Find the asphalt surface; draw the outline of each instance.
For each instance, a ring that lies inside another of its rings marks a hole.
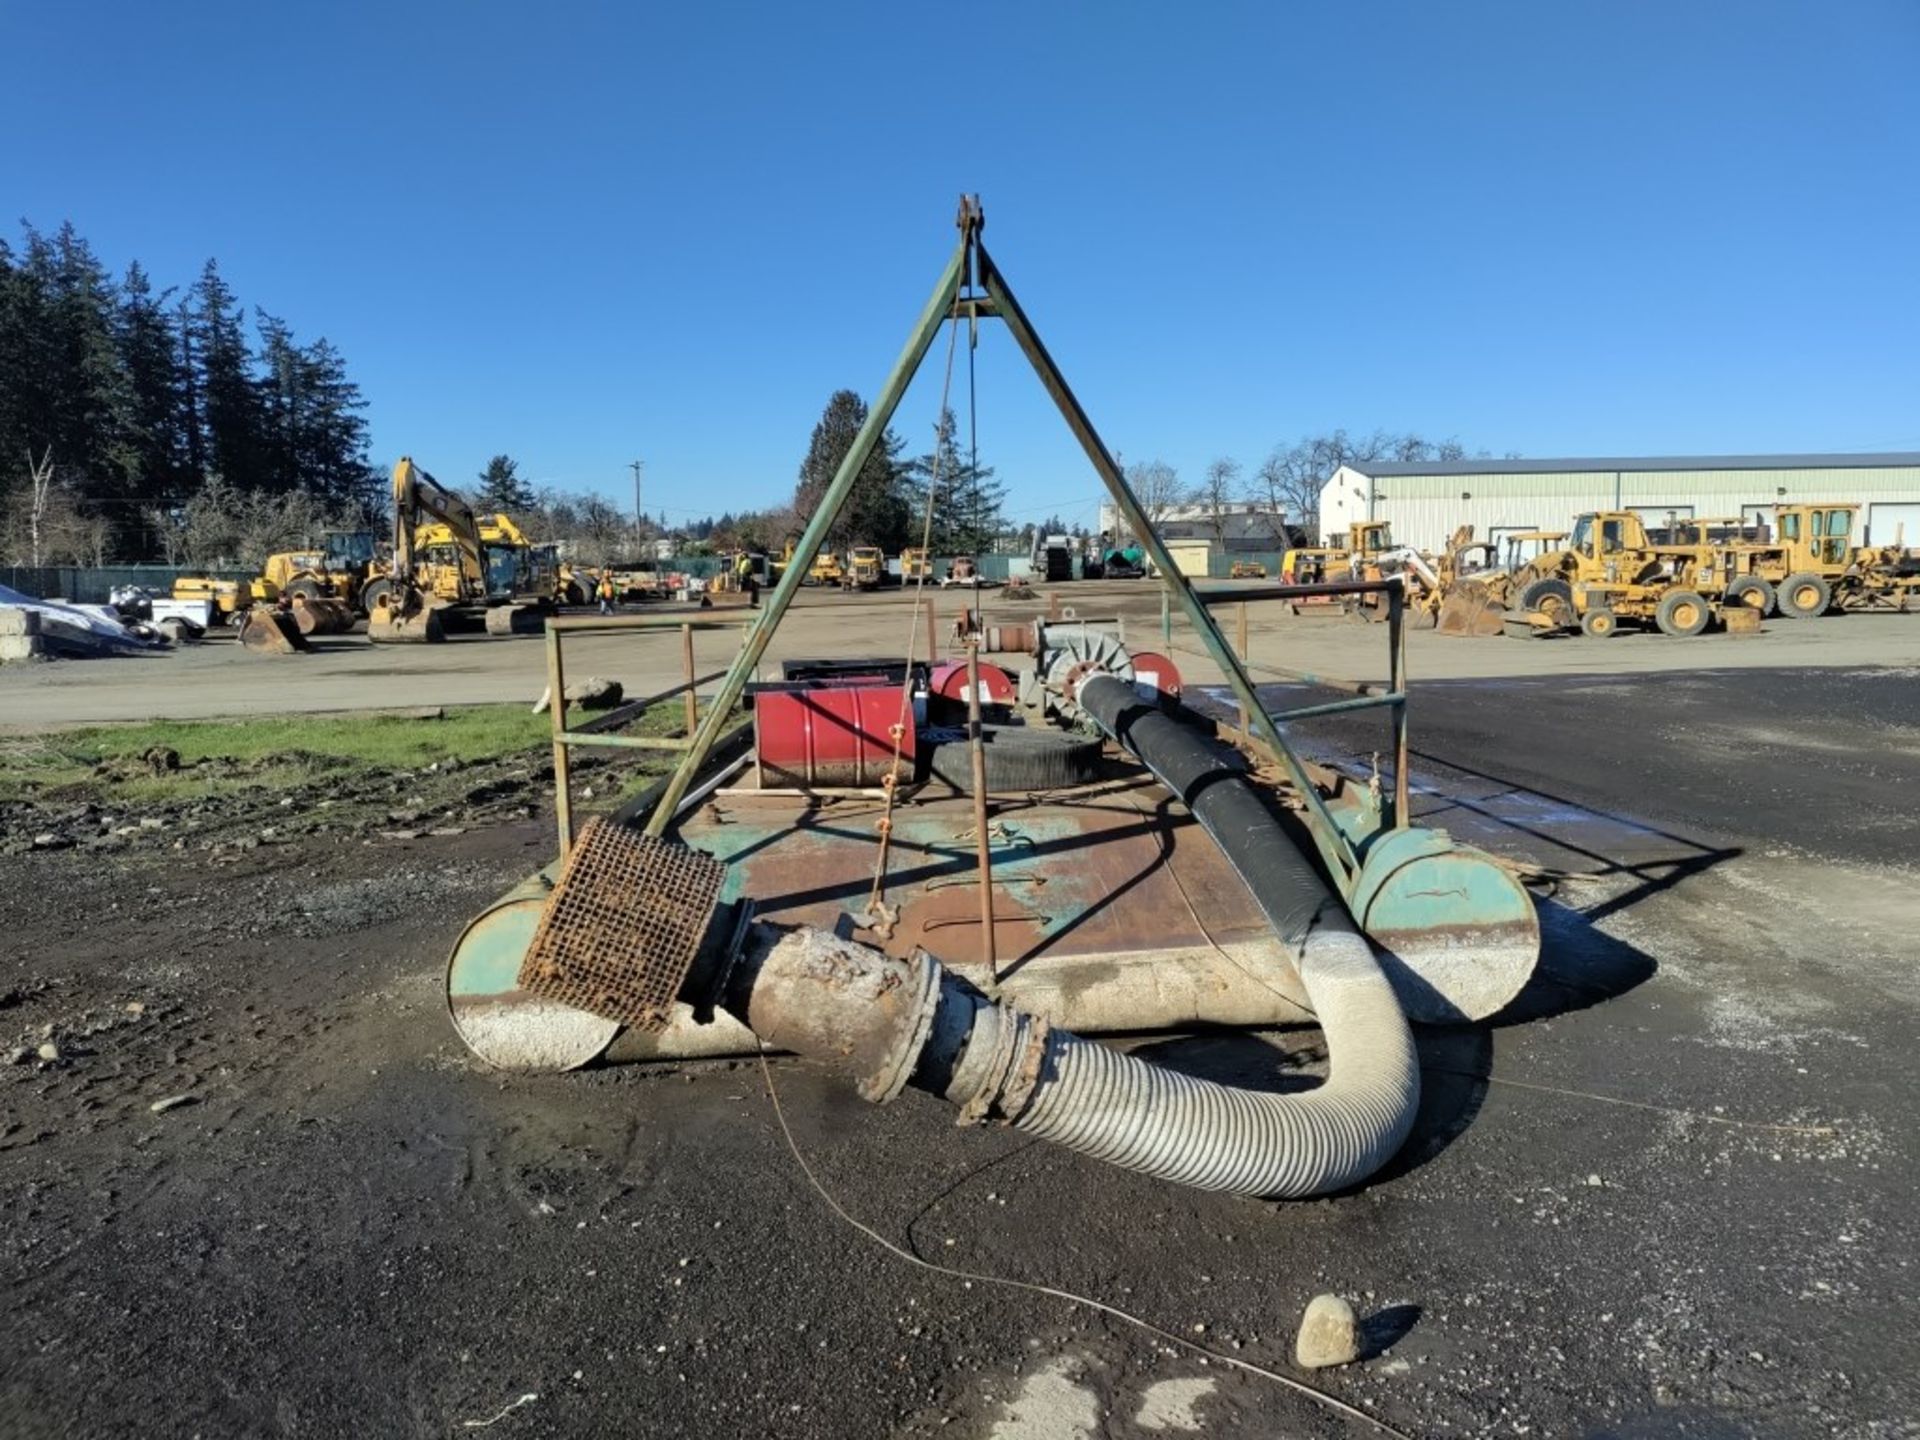
[[[148,656],[0,667],[0,731],[157,718],[197,718],[535,700],[547,683],[546,648],[538,636],[455,635],[441,645],[370,645],[362,634],[315,639],[311,653],[277,658],[246,653],[230,635],[217,632],[206,643]],[[1612,673],[1684,675],[1701,669],[1920,666],[1920,615],[1854,614],[1813,621],[1773,620],[1751,638],[1714,633],[1682,641],[1652,633],[1623,631],[1611,640],[1464,638],[1415,629],[1409,636],[1411,673],[1422,680],[1580,675],[1602,666]],[[962,591],[929,591],[916,622],[913,594],[898,589],[848,594],[804,589],[779,630],[780,654],[851,658],[901,644],[911,629],[924,656],[927,608],[936,641],[947,649],[953,620],[973,599]],[[695,632],[696,669],[703,675],[723,670],[739,640],[728,622],[748,618],[744,609],[626,606],[627,617],[670,622],[665,632],[573,635],[566,642],[567,675],[574,679],[597,674],[622,681],[629,695],[656,693],[682,681],[682,650],[675,616],[720,627]],[[1359,678],[1383,677],[1387,662],[1386,629],[1322,611],[1294,617],[1283,602],[1249,604],[1246,621],[1252,661]],[[986,590],[979,602],[990,624],[1029,622],[1046,616],[1052,596],[1085,619],[1122,619],[1129,644],[1161,649],[1161,588],[1153,581],[1074,582],[1017,602]],[[1218,679],[1220,674],[1182,622],[1171,632],[1179,666],[1193,684]],[[1239,636],[1239,607],[1228,602],[1214,612],[1228,636]],[[1224,590],[1259,586],[1215,582]]]
[[[1361,1436],[1368,1430],[1287,1390],[1063,1301],[914,1269],[836,1219],[788,1153],[756,1064],[610,1069],[536,1080],[485,1073],[454,1042],[439,1000],[439,965],[466,918],[546,855],[547,821],[538,818],[437,840],[246,851],[216,870],[192,853],[20,855],[0,862],[0,1044],[60,1048],[0,1070],[0,1435],[869,1436]],[[1423,808],[1462,837],[1553,871],[1542,974],[1500,1024],[1423,1034],[1424,1099],[1415,1138],[1386,1173],[1354,1193],[1283,1206],[1198,1194],[1117,1171],[1002,1130],[957,1130],[946,1107],[916,1094],[876,1111],[808,1063],[775,1063],[785,1114],[823,1185],[868,1226],[933,1262],[1092,1294],[1226,1355],[1291,1373],[1293,1327],[1311,1295],[1341,1292],[1369,1318],[1370,1359],[1308,1379],[1411,1435],[1914,1436],[1920,1397],[1911,1362],[1915,1163],[1913,795],[1920,792],[1920,683],[1913,673],[1822,670],[1423,686],[1414,717]],[[1245,1083],[1287,1085],[1320,1057],[1308,1032],[1151,1041],[1157,1060]],[[1309,735],[1326,759],[1364,757],[1372,742],[1355,721]]]

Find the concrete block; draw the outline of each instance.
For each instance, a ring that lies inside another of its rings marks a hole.
[[[39,636],[41,616],[39,612],[12,606],[0,607],[0,636]]]

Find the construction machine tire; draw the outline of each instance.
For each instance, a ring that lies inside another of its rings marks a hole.
[[[238,637],[242,647],[251,653],[267,655],[288,655],[312,650],[308,640],[298,629],[291,615],[268,606],[255,606],[249,612]]]
[[[982,724],[987,790],[992,794],[1023,793],[1084,785],[1098,777],[1104,742],[1099,738],[1072,734],[1048,727]],[[928,775],[963,794],[973,794],[970,747],[964,738],[933,744],[928,759]]]
[[[1777,601],[1780,615],[1789,618],[1815,618],[1825,613],[1832,603],[1832,588],[1822,576],[1808,572],[1801,572],[1790,576],[1777,590]]]
[[[1571,586],[1565,579],[1550,577],[1533,581],[1520,592],[1517,608],[1524,612],[1537,612],[1545,616],[1557,626],[1569,626],[1574,623],[1574,604]]]
[[[1727,604],[1757,611],[1763,616],[1773,613],[1777,602],[1774,588],[1763,578],[1756,576],[1746,576],[1732,582],[1726,592]]]
[[[1581,629],[1583,634],[1591,638],[1605,639],[1614,636],[1618,629],[1617,617],[1611,609],[1604,607],[1593,607],[1581,619]]]
[[[1655,622],[1663,634],[1681,638],[1697,636],[1706,629],[1712,618],[1712,608],[1703,596],[1689,589],[1677,588],[1667,591],[1656,605]]]
[[[546,619],[545,611],[537,605],[511,604],[489,607],[486,612],[484,622],[486,634],[493,636],[536,635],[544,632]]]
[[[319,582],[311,577],[304,577],[291,581],[282,591],[282,596],[291,603],[303,599],[310,600],[323,598],[325,593]]]
[[[362,589],[359,598],[359,607],[363,613],[370,616],[377,605],[385,604],[392,591],[392,579],[383,576],[370,581]]]

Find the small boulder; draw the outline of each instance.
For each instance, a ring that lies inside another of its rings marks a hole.
[[[568,685],[564,691],[567,704],[586,709],[608,709],[620,704],[624,693],[621,682],[594,676]]]
[[[153,774],[159,775],[178,770],[181,764],[181,759],[177,751],[168,746],[153,746],[143,753],[142,760]]]
[[[71,837],[54,832],[44,832],[33,836],[32,848],[39,850],[54,850],[71,848],[74,843]]]
[[[1296,1342],[1296,1360],[1303,1368],[1314,1369],[1345,1365],[1358,1361],[1362,1352],[1362,1332],[1357,1314],[1346,1300],[1330,1293],[1315,1296],[1306,1308]]]
[[[50,1040],[43,1043],[38,1047],[37,1054],[39,1059],[46,1062],[57,1062],[61,1057],[61,1052],[56,1044]]]

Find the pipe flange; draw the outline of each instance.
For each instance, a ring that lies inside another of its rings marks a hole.
[[[1022,1028],[1023,1043],[1019,1044],[1017,1061],[999,1095],[995,1109],[1000,1123],[1009,1125],[1017,1121],[1031,1100],[1045,1071],[1052,1028],[1048,1021],[1039,1017],[1025,1017],[1027,1022]]]
[[[879,1068],[857,1080],[856,1087],[862,1098],[877,1104],[889,1103],[901,1094],[917,1066],[932,1029],[941,989],[941,967],[923,950],[916,950],[912,958],[904,963],[914,971],[908,983],[914,987],[913,1010],[900,1042]]]

